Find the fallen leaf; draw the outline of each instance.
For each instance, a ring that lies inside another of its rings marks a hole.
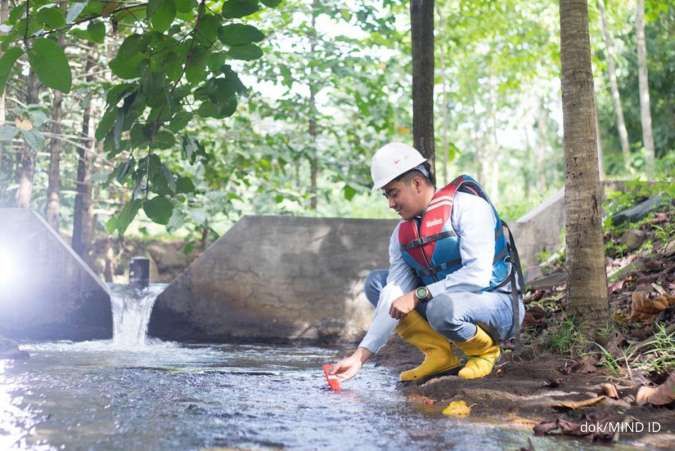
[[[644,386],[639,389],[636,398],[636,400],[639,405],[643,405],[649,403],[653,405],[666,405],[675,401],[675,372],[673,372],[664,383],[655,388]]]
[[[599,403],[605,399],[605,395],[587,399],[579,401],[563,401],[553,406],[555,407],[568,409],[575,410],[591,406]]]
[[[447,416],[455,416],[462,417],[470,415],[471,409],[466,403],[465,401],[460,400],[458,401],[453,401],[449,403],[447,407],[443,409],[442,413]]]
[[[598,361],[595,357],[591,355],[587,355],[582,358],[575,367],[574,370],[576,372],[585,374],[589,374],[597,372],[597,366]]]
[[[673,303],[675,303],[675,297],[670,296],[666,293],[651,297],[648,292],[642,291],[636,291],[632,293],[631,300],[631,320],[646,320],[666,309]]]
[[[32,130],[33,126],[30,120],[22,118],[17,117],[15,120],[15,127],[21,130],[27,131]]]
[[[618,390],[617,390],[615,385],[610,383],[605,383],[601,385],[601,388],[602,394],[610,398],[617,399],[619,399],[619,395]]]

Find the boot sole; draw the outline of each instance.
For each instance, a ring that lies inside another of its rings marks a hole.
[[[405,386],[415,385],[416,386],[422,385],[432,379],[440,377],[453,375],[456,376],[463,367],[462,365],[458,365],[449,369],[436,373],[429,375],[416,379],[408,381],[399,381],[399,383]]]

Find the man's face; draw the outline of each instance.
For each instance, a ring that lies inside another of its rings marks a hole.
[[[420,189],[419,183],[415,178],[408,182],[400,181],[393,181],[384,186],[382,190],[389,203],[389,207],[393,209],[405,220],[411,219],[421,212],[424,207],[424,197]]]

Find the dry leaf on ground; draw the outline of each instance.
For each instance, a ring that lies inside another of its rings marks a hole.
[[[675,304],[675,297],[668,295],[667,293],[661,294],[651,297],[649,293],[644,291],[636,291],[632,293],[631,300],[631,320],[643,320],[648,319],[666,309],[671,305]]]
[[[639,389],[636,398],[637,404],[642,405],[648,403],[655,405],[664,405],[672,403],[675,399],[675,372],[673,372],[664,383],[657,387],[650,387],[644,386]]]
[[[602,387],[601,388],[602,394],[610,398],[617,399],[619,399],[619,394],[617,389],[615,385],[610,383],[605,383],[600,386]]]
[[[554,407],[559,408],[563,408],[575,410],[587,407],[592,406],[599,403],[605,399],[605,395],[579,401],[563,401],[555,405]]]

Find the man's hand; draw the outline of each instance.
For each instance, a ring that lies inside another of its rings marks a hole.
[[[363,363],[373,354],[365,348],[359,347],[351,356],[344,359],[333,365],[331,372],[332,375],[336,375],[341,383],[342,382],[356,375],[361,368]]]
[[[399,297],[392,302],[389,312],[390,316],[395,319],[399,319],[399,320],[403,318],[414,309],[419,301],[415,295],[415,291],[413,291]]]

